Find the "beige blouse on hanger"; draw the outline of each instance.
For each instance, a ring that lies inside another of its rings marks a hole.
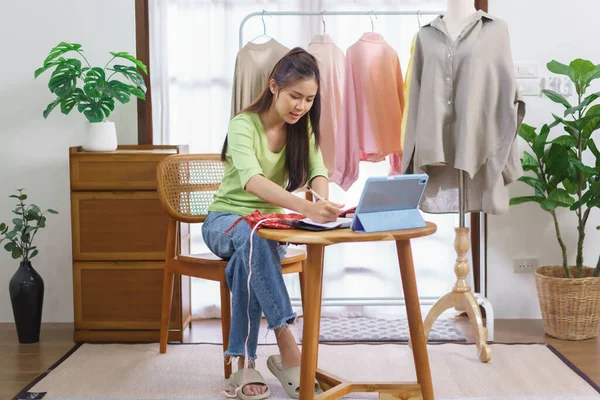
[[[274,39],[270,39],[267,43],[257,43],[249,42],[239,51],[236,58],[233,82],[231,112],[232,118],[249,105],[258,97],[266,86],[268,78],[274,66],[289,50],[289,49],[278,42]]]

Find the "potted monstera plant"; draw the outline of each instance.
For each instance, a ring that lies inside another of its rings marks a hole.
[[[33,246],[34,239],[39,230],[45,227],[48,214],[59,214],[53,209],[42,210],[37,205],[24,203],[27,197],[23,189],[18,189],[17,193],[9,196],[18,202],[12,211],[16,216],[12,221],[12,228],[7,223],[0,223],[0,243],[4,242],[4,249],[10,253],[13,259],[20,259],[19,267],[9,282],[9,291],[18,337],[20,343],[34,343],[39,341],[44,293],[44,281],[32,266],[31,261],[38,253],[37,246]]]
[[[536,285],[546,334],[562,339],[577,340],[597,337],[600,311],[600,256],[594,269],[584,262],[584,247],[587,227],[591,216],[600,206],[600,151],[594,134],[600,127],[600,104],[594,104],[600,96],[600,92],[588,94],[592,82],[600,77],[600,67],[587,60],[577,59],[566,65],[552,60],[546,67],[553,73],[568,76],[576,89],[577,103],[571,104],[567,98],[551,90],[542,91],[550,100],[563,106],[565,111],[558,115],[553,114],[553,122],[544,125],[539,129],[523,123],[518,134],[530,145],[531,152],[525,152],[522,161],[523,169],[530,173],[518,179],[533,189],[533,195],[511,199],[512,205],[535,201],[552,216],[557,240],[562,252],[562,264],[557,266],[544,266],[536,270]],[[567,247],[562,237],[557,211],[561,208],[568,208],[577,223],[577,244],[575,265],[569,265]],[[596,243],[594,251],[600,250]]]
[[[36,78],[49,69],[54,68],[48,84],[49,89],[57,97],[47,107],[43,113],[44,118],[47,118],[54,108],[60,105],[62,114],[68,114],[75,108],[87,118],[85,125],[85,134],[82,147],[87,151],[114,151],[117,147],[117,140],[115,124],[107,119],[115,107],[116,102],[127,103],[134,96],[141,99],[145,99],[146,86],[141,72],[147,73],[147,68],[143,63],[127,52],[109,52],[113,56],[104,67],[93,67],[83,54],[83,50],[81,44],[61,42],[50,51],[42,66],[35,71],[34,76]],[[78,54],[79,58],[66,58],[62,55],[71,52]],[[124,65],[116,64],[118,60],[126,61],[134,65]],[[125,78],[123,81],[116,78]]]

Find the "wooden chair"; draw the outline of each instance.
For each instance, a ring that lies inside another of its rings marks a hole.
[[[181,247],[177,240],[181,223],[199,223],[204,222],[210,205],[223,177],[223,164],[218,154],[185,154],[168,156],[158,165],[157,172],[158,193],[163,207],[171,218],[168,228],[162,302],[160,337],[160,353],[166,353],[174,279],[175,274],[183,275],[220,282],[220,298],[222,318],[223,349],[227,350],[229,338],[231,317],[230,293],[224,273],[227,262],[210,253],[202,254],[180,254]],[[301,296],[304,292],[304,277],[303,273],[306,261],[306,253],[301,249],[288,248],[287,254],[281,265],[283,274],[299,272]],[[224,361],[225,378],[229,377],[232,371],[232,366]]]

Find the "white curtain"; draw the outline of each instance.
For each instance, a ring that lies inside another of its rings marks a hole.
[[[258,11],[371,10],[443,10],[447,0],[342,1],[338,0],[276,0],[266,1],[244,0],[151,0],[151,77],[153,101],[154,144],[189,144],[191,153],[220,153],[229,122],[234,61],[239,48],[238,37],[240,23],[247,14]],[[349,299],[372,298],[400,298],[402,294],[396,251],[393,241],[334,246],[326,248],[323,299],[340,299],[343,305]],[[438,223],[438,234],[412,242],[420,297],[438,297],[451,290],[454,280],[454,229],[458,219],[453,215],[425,215],[426,219]],[[308,45],[313,34],[323,33],[322,17],[265,16],[267,34],[289,48]],[[375,31],[381,33],[391,46],[397,50],[404,70],[408,63],[411,42],[420,25],[417,16],[372,16]],[[348,49],[364,32],[372,30],[371,18],[367,16],[324,16],[327,32],[342,50]],[[192,312],[195,317],[210,318],[220,316],[218,283],[194,279],[192,289]],[[375,164],[361,163],[359,179],[347,193],[332,183],[330,197],[351,206],[357,204],[364,181],[370,176],[386,175],[389,167],[387,161]],[[385,314],[390,307],[364,307],[368,300],[355,300],[353,305],[325,307],[322,315]],[[263,34],[261,17],[254,17],[247,22],[244,29],[244,43]],[[199,225],[192,228],[192,251],[197,252],[208,251],[203,244]],[[285,277],[292,298],[299,298],[299,284],[295,275]],[[420,23],[425,23],[433,17],[421,16]],[[393,307],[392,313],[397,313],[397,307]]]

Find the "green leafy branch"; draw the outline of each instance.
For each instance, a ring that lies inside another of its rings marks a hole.
[[[33,246],[33,241],[38,230],[46,226],[46,212],[52,214],[58,214],[58,212],[52,209],[48,209],[44,212],[37,206],[32,204],[26,205],[23,201],[27,199],[27,195],[23,193],[24,189],[17,189],[18,195],[11,195],[8,197],[17,199],[19,202],[16,207],[12,212],[19,216],[12,220],[13,225],[12,229],[5,223],[0,223],[0,243],[7,240],[3,248],[11,253],[13,259],[21,258],[25,263],[38,254],[37,246]]]

